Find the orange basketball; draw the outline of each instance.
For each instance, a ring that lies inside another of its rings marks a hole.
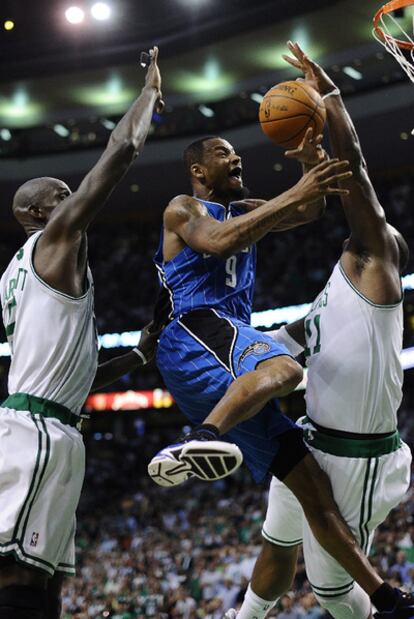
[[[259,119],[263,132],[273,141],[277,144],[288,149],[297,147],[303,138],[306,131],[309,127],[313,127],[314,137],[323,131],[326,118],[326,109],[321,96],[316,90],[304,82],[292,81],[287,81],[274,86],[265,94],[259,110]]]

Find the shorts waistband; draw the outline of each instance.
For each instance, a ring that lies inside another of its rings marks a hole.
[[[377,457],[391,453],[399,449],[402,445],[401,439],[398,430],[390,433],[380,435],[370,434],[364,434],[360,435],[342,432],[329,429],[314,425],[311,419],[304,417],[301,422],[303,424],[304,438],[308,445],[329,454],[342,457],[359,458],[368,458]]]
[[[1,406],[16,410],[25,411],[30,411],[31,413],[43,415],[43,417],[56,418],[63,423],[80,429],[81,418],[73,413],[65,406],[44,398],[39,397],[24,393],[15,393],[10,395],[2,404]]]

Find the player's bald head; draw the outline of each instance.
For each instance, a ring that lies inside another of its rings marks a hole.
[[[28,223],[36,219],[41,220],[34,210],[35,208],[40,209],[47,207],[53,206],[54,200],[54,196],[63,191],[71,193],[68,186],[61,180],[50,177],[40,177],[29,180],[19,187],[14,196],[12,206],[12,210],[15,217],[22,226],[26,228]]]

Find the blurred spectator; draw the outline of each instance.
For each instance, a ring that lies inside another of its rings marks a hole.
[[[395,564],[391,566],[390,571],[391,576],[399,576],[400,581],[405,584],[409,582],[411,573],[414,568],[414,563],[408,562],[407,559],[406,554],[403,550],[399,550],[396,555],[396,560]]]
[[[280,600],[280,604],[281,610],[277,615],[279,619],[302,619],[304,612],[303,607],[301,607],[295,603],[295,597],[293,593],[289,593],[282,596]]]

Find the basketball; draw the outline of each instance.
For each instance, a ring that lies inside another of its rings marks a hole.
[[[323,131],[326,118],[326,109],[322,98],[316,90],[304,82],[294,81],[287,81],[272,87],[264,96],[259,109],[259,120],[263,131],[272,141],[281,146],[288,149],[295,148],[299,145],[309,127],[313,127],[314,137]]]

